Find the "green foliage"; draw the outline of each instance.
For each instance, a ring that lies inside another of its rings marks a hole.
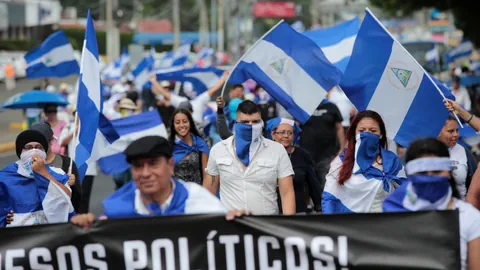
[[[478,8],[477,1],[464,1],[442,0],[444,1],[432,0],[370,0],[370,3],[382,9],[389,14],[394,16],[401,15],[405,16],[423,8],[435,8],[442,11],[450,10],[454,16],[456,27],[464,32],[464,36],[478,46],[480,46],[480,32],[477,28],[478,22]]]
[[[83,29],[66,28],[63,29],[65,33],[72,45],[75,50],[81,51],[83,45],[84,37],[85,33]],[[99,51],[100,54],[106,54],[106,36],[105,31],[96,31],[96,34]],[[131,33],[120,33],[120,40],[121,48],[128,48],[128,45],[132,42],[133,34]]]
[[[40,42],[35,40],[0,40],[0,50],[13,51],[27,51],[40,44]]]

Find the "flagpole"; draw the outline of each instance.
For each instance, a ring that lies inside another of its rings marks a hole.
[[[266,36],[272,31],[285,20],[282,19],[274,26],[268,31],[251,46],[242,56],[237,62],[231,71],[228,77],[225,81],[222,90],[220,97],[221,96],[223,97],[226,86],[232,74],[235,69],[246,55]]]
[[[421,67],[422,70],[427,76],[430,81],[435,87],[439,93],[443,98],[443,102],[447,100],[445,96],[442,91],[441,91],[437,85],[430,76],[429,74],[418,62],[403,46],[400,46],[406,53],[410,55],[417,65]],[[377,22],[394,41],[401,45],[401,44],[384,26],[376,17],[367,6],[366,11],[372,15],[372,16]],[[463,126],[459,119],[457,114],[454,111],[453,113],[460,127],[463,128]]]
[[[78,139],[77,136],[78,135],[77,132],[78,112],[75,113],[74,127],[74,131],[72,140],[74,140],[74,144],[72,145],[77,145],[77,143],[76,143]],[[72,173],[72,169],[73,163],[76,153],[75,149],[71,158],[69,167],[68,172],[68,174],[70,174]],[[76,181],[80,181],[80,179],[76,179]]]

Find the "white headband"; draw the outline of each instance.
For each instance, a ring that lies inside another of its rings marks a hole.
[[[445,157],[425,157],[423,158],[416,159],[408,162],[405,167],[407,174],[412,175],[420,172],[435,171],[452,171],[452,162],[449,158]]]

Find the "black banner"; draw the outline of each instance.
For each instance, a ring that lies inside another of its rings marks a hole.
[[[98,221],[88,230],[65,224],[0,229],[0,269],[130,269],[180,270],[197,269],[226,269],[231,270],[276,269],[337,269],[342,270],[365,269],[460,269],[459,226],[457,211],[436,212],[338,215],[294,216],[289,217],[275,216],[246,216],[231,222],[225,220],[224,216],[214,215],[197,215]]]

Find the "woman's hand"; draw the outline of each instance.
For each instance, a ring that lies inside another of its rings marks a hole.
[[[71,218],[70,222],[75,225],[80,227],[84,229],[86,229],[90,228],[95,220],[95,216],[91,213],[87,213],[89,214],[80,214],[75,216]]]
[[[40,174],[48,170],[46,168],[45,161],[38,155],[32,155],[32,162],[31,167],[32,171],[36,172]]]
[[[10,211],[7,215],[6,220],[6,224],[10,224],[14,221],[13,216],[14,218],[14,212],[15,211],[11,210]]]
[[[76,182],[76,178],[74,174],[68,174],[69,178],[68,180],[68,184],[69,186],[73,186],[75,183]]]
[[[216,102],[218,110],[219,109],[223,109],[225,105],[225,104],[224,100],[222,96],[220,96],[216,98]]]
[[[249,215],[252,213],[249,211],[245,210],[241,209],[243,210],[230,210],[226,215],[226,219],[230,221],[232,221],[237,218],[245,215]]]

